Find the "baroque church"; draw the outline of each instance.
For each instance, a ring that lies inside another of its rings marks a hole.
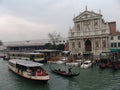
[[[103,52],[108,52],[110,47],[110,36],[112,32],[112,30],[115,31],[115,28],[113,27],[116,27],[116,22],[106,22],[103,18],[101,12],[97,13],[96,13],[92,11],[88,11],[86,7],[86,10],[81,13],[77,16],[73,18],[74,25],[73,27],[69,29],[69,49],[71,52],[71,54],[76,55],[92,55],[90,54],[94,55],[99,56],[100,53]]]

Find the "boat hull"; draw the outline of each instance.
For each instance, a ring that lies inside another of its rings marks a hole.
[[[74,77],[79,75],[79,73],[75,74],[70,73],[66,73],[66,71],[61,71],[54,69],[51,70],[51,71],[56,74],[66,77]]]
[[[47,60],[32,60],[35,62],[43,63],[47,63]]]
[[[80,67],[80,68],[86,69],[91,67],[92,65],[91,61],[85,61]]]

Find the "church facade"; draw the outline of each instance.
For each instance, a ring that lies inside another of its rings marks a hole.
[[[110,38],[109,38],[111,33],[110,30],[109,23],[104,21],[104,20],[101,13],[100,12],[98,13],[92,12],[94,11],[89,11],[86,9],[85,11],[81,13],[77,16],[73,18],[74,26],[71,28],[69,28],[69,49],[71,52],[71,54],[76,55],[80,54],[83,55],[91,55],[91,54],[99,56],[98,55],[102,52],[108,52],[110,47]]]

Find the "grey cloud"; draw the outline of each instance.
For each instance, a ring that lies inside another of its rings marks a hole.
[[[117,3],[120,1],[110,0],[1,0],[0,3],[0,17],[2,17],[4,15],[12,16],[14,17],[21,18],[14,21],[18,24],[9,24],[9,26],[8,28],[4,27],[0,27],[0,30],[2,29],[6,30],[6,32],[14,27],[14,34],[21,33],[23,37],[25,36],[24,31],[29,31],[31,33],[27,34],[27,39],[31,38],[31,36],[34,36],[33,39],[42,38],[38,35],[41,34],[43,38],[44,37],[47,37],[47,33],[54,31],[55,31],[62,34],[62,35],[67,37],[68,36],[68,32],[69,26],[71,26],[74,24],[72,20],[74,14],[77,15],[81,12],[85,10],[85,6],[87,5],[88,6],[88,10],[92,10],[96,12],[99,12],[99,9],[101,9],[101,11],[107,21],[117,21],[117,24],[119,25],[120,22],[118,21],[119,19],[120,13],[118,12],[120,8],[120,5]],[[50,27],[42,28],[31,28],[31,23],[32,21],[35,25],[40,26],[38,25],[49,26],[50,24]],[[9,38],[6,39],[4,38],[5,30],[3,34],[3,32],[1,32],[4,36],[2,38],[0,33],[0,38],[4,40],[6,40],[11,39]],[[12,31],[8,36],[12,37],[11,38],[12,41],[13,39]],[[23,19],[26,21],[27,21],[27,25],[23,22],[20,20]],[[16,40],[18,39],[17,35],[14,35],[14,36]],[[23,25],[19,23],[20,21],[24,24],[25,25]],[[21,32],[18,31],[22,28]],[[116,28],[120,28],[120,26],[116,26],[118,27]],[[111,6],[115,6],[113,7],[111,9]],[[7,24],[8,20],[7,22],[6,20],[6,26]],[[10,19],[10,23],[12,22]],[[21,40],[23,39],[22,37]],[[46,32],[43,32],[44,31]],[[19,39],[20,41],[20,38]]]

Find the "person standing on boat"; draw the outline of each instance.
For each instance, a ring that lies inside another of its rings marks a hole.
[[[72,73],[71,70],[73,68],[69,67],[68,69],[68,73],[71,74]]]

